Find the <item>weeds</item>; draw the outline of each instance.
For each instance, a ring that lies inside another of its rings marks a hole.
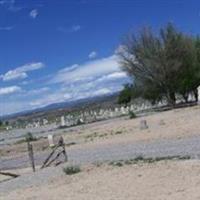
[[[132,119],[136,118],[136,114],[132,111],[130,111],[129,114],[129,118]]]
[[[153,157],[146,158],[140,155],[140,156],[137,157],[133,159],[125,160],[113,161],[107,164],[114,166],[118,166],[120,167],[124,165],[128,165],[142,163],[153,163],[166,160],[187,160],[191,158],[190,156],[173,156],[159,157],[151,158]]]
[[[125,164],[124,163],[123,161],[113,161],[108,164],[110,165],[120,167],[121,167]]]
[[[25,140],[28,142],[36,141],[38,139],[31,134],[33,133],[28,132],[25,137]]]
[[[124,133],[121,131],[116,131],[115,133],[116,135]]]
[[[81,172],[81,170],[79,166],[68,166],[64,168],[63,167],[63,172],[67,175],[71,175]]]

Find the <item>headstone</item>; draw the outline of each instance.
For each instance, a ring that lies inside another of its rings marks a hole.
[[[84,122],[83,118],[81,118],[79,119],[80,123],[84,123]]]
[[[43,125],[47,125],[48,124],[48,120],[47,119],[43,119],[43,123],[42,121]]]
[[[62,127],[65,126],[65,120],[64,116],[61,116],[61,125]]]
[[[141,108],[141,110],[145,110],[145,105],[146,104],[142,103]]]
[[[121,114],[126,114],[125,110],[126,109],[122,106],[120,110],[121,112]]]
[[[100,108],[99,114],[100,116],[103,115],[104,111],[101,109]]]
[[[125,109],[125,113],[128,114],[130,109],[128,105]]]
[[[143,130],[148,128],[147,121],[145,120],[141,120],[140,123],[140,130]]]
[[[110,118],[113,118],[114,114],[111,110],[110,113]]]
[[[190,102],[194,100],[193,96],[190,92],[188,96],[188,101]]]
[[[200,104],[200,87],[199,85],[197,89],[198,91],[198,104]]]
[[[130,107],[130,111],[134,111],[134,106],[132,104]]]
[[[70,123],[68,118],[66,121],[66,126],[70,126]]]
[[[49,145],[50,147],[54,147],[55,146],[54,141],[53,135],[48,135],[48,139]]]
[[[115,109],[116,114],[119,110],[118,108],[115,108]]]
[[[106,110],[104,110],[103,114],[103,118],[107,118],[108,117],[108,113],[110,113]]]

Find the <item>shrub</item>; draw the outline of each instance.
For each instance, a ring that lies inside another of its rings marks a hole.
[[[123,164],[123,160],[118,160],[120,161],[113,161],[108,164],[110,165],[120,167],[122,167],[124,163]]]
[[[37,140],[36,137],[33,136],[32,133],[28,132],[25,137],[25,138],[27,142],[36,141]]]
[[[132,111],[130,111],[129,114],[130,119],[132,119],[136,118],[136,114]]]
[[[121,131],[116,131],[115,133],[116,135],[124,133]]]
[[[67,175],[72,175],[80,172],[81,170],[79,166],[68,166],[64,168],[63,169],[64,173]]]

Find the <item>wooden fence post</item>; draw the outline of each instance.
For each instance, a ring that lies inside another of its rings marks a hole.
[[[64,154],[65,162],[69,161],[68,160],[68,158],[66,152],[64,140],[62,136],[61,136],[59,140],[59,147],[60,145],[63,149],[63,156]]]
[[[31,145],[29,141],[27,141],[28,153],[31,166],[32,166],[33,172],[35,172],[35,168],[34,157],[33,148],[32,143]]]
[[[48,156],[43,163],[42,167],[41,168],[41,169],[49,166],[60,157],[61,153],[62,154],[64,155],[64,159],[66,163],[68,160],[67,154],[66,152],[64,140],[62,136],[61,136],[58,141],[58,142],[59,143],[54,146],[51,147],[53,148],[51,152]],[[58,149],[60,150],[61,147],[62,151],[60,151],[55,155],[57,156],[53,157],[54,154],[57,150]],[[57,165],[61,163],[60,161],[59,163],[55,164]]]

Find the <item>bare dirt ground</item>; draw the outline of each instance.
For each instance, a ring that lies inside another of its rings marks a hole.
[[[91,166],[86,168],[83,164],[83,172],[72,176],[63,175],[62,167],[50,168],[45,172],[42,171],[30,176],[26,174],[26,170],[19,171],[23,176],[7,183],[0,183],[0,191],[8,191],[0,194],[0,199],[4,200],[33,199],[46,199],[50,200],[69,199],[86,199],[117,200],[115,199],[138,200],[188,199],[195,200],[200,198],[200,160],[191,160],[187,161],[164,161],[151,164],[127,165],[120,167],[116,167],[105,165],[98,167]],[[147,152],[151,152],[150,156],[157,155],[165,149],[164,153],[172,152],[172,155],[177,152],[182,153],[192,152],[199,153],[200,129],[200,105],[195,107],[179,109],[158,113],[134,119],[121,118],[90,124],[69,129],[60,130],[59,134],[63,135],[66,143],[73,143],[75,144],[67,147],[67,151],[72,153],[72,160],[81,158],[82,152],[88,157],[94,157],[94,162],[96,158],[93,151],[106,158],[110,152],[110,158],[118,157],[124,148],[122,156],[125,160],[127,154],[132,157],[132,152],[137,152],[138,149]],[[26,154],[26,143],[20,143],[1,149],[1,158],[12,158]],[[34,148],[38,153],[47,151],[48,144],[46,139],[42,139],[34,143]],[[145,130],[140,130],[139,125],[142,119],[147,120],[149,128]],[[24,186],[28,178],[31,183],[34,178],[36,180],[35,184]],[[51,180],[47,178],[51,176]],[[43,182],[46,178],[47,182]]]
[[[61,200],[65,199],[76,200],[119,200],[170,200],[174,199],[179,200],[195,200],[200,199],[200,161],[165,161],[149,164],[126,165],[121,167],[104,165],[100,167],[88,166],[83,168],[79,174],[71,175],[64,175],[53,180],[52,180],[47,184],[16,190],[0,196],[0,200],[38,200],[42,199],[55,200]]]

